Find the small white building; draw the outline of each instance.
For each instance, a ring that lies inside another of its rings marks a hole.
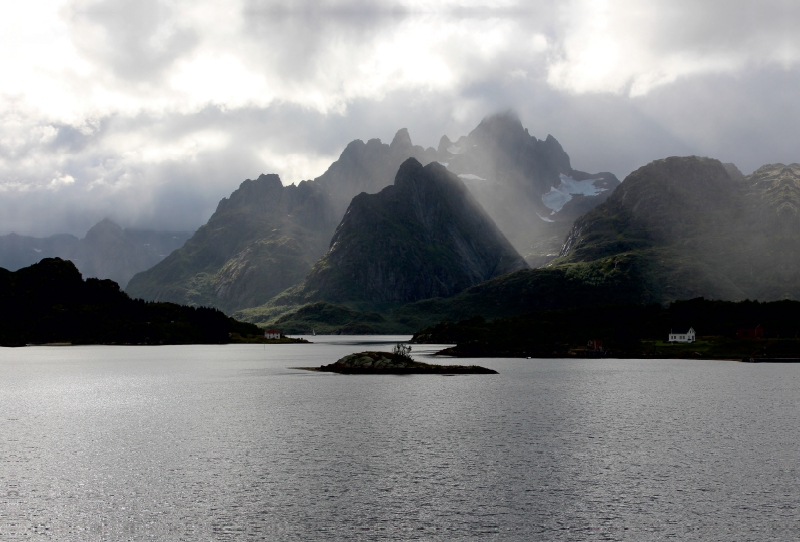
[[[264,335],[265,339],[279,339],[281,338],[281,334],[279,330],[265,330]]]
[[[670,331],[668,343],[669,342],[693,343],[696,339],[696,334],[692,327],[687,332],[683,333],[674,333]]]

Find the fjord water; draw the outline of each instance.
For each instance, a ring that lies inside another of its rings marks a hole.
[[[658,539],[669,537],[709,540],[794,538],[798,533],[800,410],[800,366],[676,360],[549,360],[493,359],[469,360],[499,370],[499,375],[352,376],[300,371],[297,366],[317,366],[364,349],[388,349],[397,337],[316,337],[315,344],[133,347],[35,347],[0,350],[1,465],[0,539],[47,537],[56,540],[176,540],[455,539],[498,538],[511,540]],[[437,346],[413,346],[416,359],[427,362]]]

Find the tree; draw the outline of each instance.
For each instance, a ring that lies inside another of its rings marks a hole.
[[[393,350],[393,354],[400,357],[405,358],[412,361],[411,352],[411,346],[402,344],[397,342]]]

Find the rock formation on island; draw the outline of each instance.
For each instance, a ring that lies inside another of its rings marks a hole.
[[[478,366],[445,365],[431,364],[415,361],[409,357],[388,352],[369,351],[347,355],[334,363],[316,368],[305,368],[303,369],[346,374],[499,374],[494,370]]]

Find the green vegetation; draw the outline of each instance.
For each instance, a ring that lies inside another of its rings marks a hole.
[[[638,288],[642,262],[634,256],[622,256],[589,263],[571,264],[532,270],[522,270],[473,286],[450,298],[432,298],[406,304],[332,303],[320,302],[298,305],[291,302],[293,293],[278,297],[265,306],[234,313],[235,318],[265,327],[277,327],[289,334],[308,333],[313,329],[318,333],[403,334],[411,333],[442,321],[452,322],[478,315],[488,319],[502,318],[539,310],[600,305],[612,302],[636,303],[645,296]]]
[[[153,303],[129,298],[115,282],[108,280],[88,279],[84,281],[72,262],[47,258],[38,263],[12,273],[0,268],[0,306],[4,307],[0,315],[0,346],[21,346],[27,344],[63,343],[80,344],[173,344],[228,343],[233,333],[245,338],[263,334],[255,325],[239,322],[214,309],[181,306],[170,303]]]
[[[440,343],[457,343],[446,353],[463,356],[512,356],[553,357],[573,355],[599,356],[598,352],[589,352],[585,349],[589,341],[600,340],[607,354],[625,357],[701,357],[724,358],[759,357],[800,357],[800,301],[782,301],[762,303],[750,300],[739,303],[698,299],[674,302],[665,308],[658,304],[644,305],[637,304],[584,307],[565,310],[544,310],[518,316],[487,321],[479,316],[454,323],[443,322],[414,334],[413,342]],[[665,342],[670,331],[685,332],[691,327],[699,334],[699,340],[694,343],[669,344]],[[765,339],[737,339],[737,330],[759,326],[765,330]]]

